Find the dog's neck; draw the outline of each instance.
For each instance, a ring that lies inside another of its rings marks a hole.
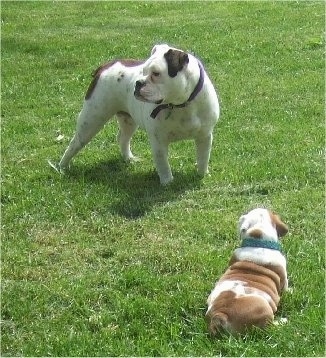
[[[249,237],[244,237],[241,244],[240,248],[248,247],[261,248],[265,248],[275,250],[282,252],[282,248],[280,243],[275,241],[260,239],[255,238],[248,236]]]
[[[162,104],[155,107],[150,116],[153,118],[157,118],[156,117],[161,110],[165,109],[182,108],[186,107],[190,102],[196,98],[196,97],[200,92],[203,87],[205,74],[204,69],[201,63],[198,60],[199,72],[200,70],[199,79],[193,91],[190,95],[186,102],[176,105],[170,103],[166,104]]]

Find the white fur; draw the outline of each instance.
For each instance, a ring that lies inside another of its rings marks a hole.
[[[84,101],[84,106],[78,118],[76,132],[64,154],[59,164],[60,169],[67,167],[72,159],[100,130],[109,119],[118,113],[119,129],[118,141],[122,155],[125,159],[129,160],[134,158],[130,148],[131,137],[139,126],[146,131],[148,135],[155,166],[162,184],[166,184],[173,180],[171,169],[168,160],[168,147],[171,142],[186,139],[194,139],[196,146],[198,172],[202,175],[208,172],[208,166],[213,136],[213,129],[219,117],[219,102],[214,88],[206,73],[204,75],[204,82],[202,90],[185,108],[165,109],[159,112],[156,118],[151,118],[150,115],[157,104],[152,102],[161,101],[165,103],[182,104],[187,100],[198,82],[200,73],[197,59],[189,54],[189,63],[174,77],[169,77],[167,62],[163,55],[171,48],[167,45],[158,45],[153,48],[151,57],[144,64],[133,67],[124,67],[119,61],[102,73],[90,98]],[[136,99],[134,93],[136,81],[142,81],[147,84],[140,89],[140,98]],[[123,75],[118,82],[118,78]]]
[[[238,261],[250,261],[255,263],[259,265],[275,265],[279,266],[286,267],[286,260],[282,253],[276,250],[269,249],[265,248],[246,247],[242,248],[237,248],[234,253]]]
[[[224,280],[226,281],[218,282],[213,290],[209,296],[207,300],[207,303],[209,307],[208,309],[209,311],[210,307],[215,300],[222,292],[227,291],[231,291],[235,292],[237,296],[241,294],[244,294],[244,290],[243,286],[245,282],[238,280]]]

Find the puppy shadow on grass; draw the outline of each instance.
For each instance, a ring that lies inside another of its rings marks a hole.
[[[85,167],[74,165],[63,174],[70,180],[82,180],[88,183],[98,183],[103,184],[116,193],[115,200],[110,202],[109,207],[110,211],[124,217],[132,219],[136,219],[148,213],[155,205],[175,200],[187,190],[201,187],[200,186],[202,179],[195,169],[189,169],[183,168],[180,171],[174,170],[174,180],[167,185],[161,185],[157,173],[154,169],[142,172],[134,168],[142,162],[134,164],[126,163],[121,158],[98,162],[93,165]],[[106,195],[102,191],[98,195]]]

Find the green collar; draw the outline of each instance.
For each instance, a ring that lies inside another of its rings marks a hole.
[[[244,238],[241,244],[241,247],[251,247],[264,248],[271,249],[275,250],[282,251],[282,250],[281,246],[279,242],[263,240],[254,238],[247,237],[249,238]]]

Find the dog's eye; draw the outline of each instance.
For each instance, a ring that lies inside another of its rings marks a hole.
[[[152,72],[153,77],[159,77],[160,75],[160,73],[158,72]]]

